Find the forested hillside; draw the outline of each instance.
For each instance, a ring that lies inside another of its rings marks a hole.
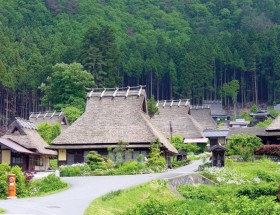
[[[256,103],[261,102],[271,103],[280,102],[280,0],[114,0],[16,0],[10,1],[0,0],[0,118],[0,124],[5,125],[14,116],[28,117],[29,112],[38,111],[56,104],[49,95],[44,97],[50,100],[41,102],[45,92],[42,86],[48,82],[46,78],[53,75],[57,63],[71,64],[75,62],[83,64],[83,69],[92,74],[92,83],[96,87],[107,87],[145,85],[149,96],[153,94],[156,99],[189,98],[193,104],[200,104],[203,99],[220,99],[222,85],[236,79],[240,84],[240,90],[238,96],[238,101],[242,106],[248,102]],[[63,96],[64,88],[58,91]],[[61,88],[58,81],[54,83],[58,83],[57,89]],[[53,95],[57,92],[52,91]]]

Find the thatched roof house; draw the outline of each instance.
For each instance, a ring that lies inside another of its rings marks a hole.
[[[37,132],[36,126],[31,122],[27,120],[19,118],[16,118],[15,121],[10,124],[7,131],[5,135],[1,137],[1,141],[0,141],[2,152],[3,153],[3,148],[5,149],[5,155],[4,155],[6,163],[13,165],[19,165],[25,170],[35,169],[40,170],[47,170],[49,166],[49,157],[54,156],[57,154],[56,152],[46,148],[49,146],[41,137]],[[2,159],[3,155],[2,153]]]
[[[197,106],[191,106],[190,109],[191,107],[190,113],[193,118],[198,122],[203,129],[204,130],[215,129],[217,128],[217,124],[216,123],[213,119],[211,115],[211,111],[209,107]]]
[[[160,101],[156,104],[160,111],[158,115],[153,116],[151,120],[153,125],[159,129],[163,133],[166,138],[171,138],[171,130],[173,135],[179,135],[183,137],[188,142],[194,142],[191,140],[195,139],[197,143],[198,142],[205,142],[205,138],[202,131],[203,129],[199,124],[190,114],[190,106],[188,100],[184,101],[184,100],[174,100],[170,101]]]
[[[40,112],[38,113],[32,112],[29,117],[29,120],[36,125],[46,122],[50,124],[57,124],[57,123],[61,125],[62,130],[68,128],[69,124],[65,115],[62,111],[48,111],[46,112]]]
[[[89,150],[96,150],[98,153],[106,155],[106,151],[108,147],[116,147],[121,140],[130,144],[126,147],[134,149],[134,154],[142,152],[145,157],[151,142],[156,142],[157,138],[162,145],[162,149],[167,153],[177,153],[177,151],[169,142],[151,123],[147,113],[146,95],[145,90],[140,87],[135,88],[127,87],[129,88],[117,89],[94,89],[88,93],[86,109],[83,115],[72,124],[69,128],[65,130],[52,142],[51,147],[53,149],[58,149],[61,155],[60,164],[66,163],[70,165],[71,153],[77,153],[77,151],[70,151],[75,149],[80,150],[80,158],[73,162],[74,163],[79,160],[83,162]]]

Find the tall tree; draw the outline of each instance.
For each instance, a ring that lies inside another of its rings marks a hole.
[[[92,76],[86,71],[84,71],[82,65],[78,63],[69,64],[60,63],[62,64],[56,64],[53,68],[53,72],[51,76],[47,78],[47,83],[42,85],[42,89],[44,93],[44,96],[42,100],[44,105],[52,108],[54,107],[60,109],[69,106],[73,106],[83,110],[85,105],[86,95],[86,88],[93,86]]]
[[[92,74],[95,82],[98,87],[114,87],[118,86],[119,78],[118,76],[119,56],[118,50],[115,41],[115,36],[113,28],[109,26],[103,26],[98,27],[91,27],[87,32],[84,38],[83,43],[82,53],[80,59],[86,70]]]

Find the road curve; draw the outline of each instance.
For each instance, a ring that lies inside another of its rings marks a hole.
[[[28,215],[82,215],[92,200],[105,194],[111,191],[127,188],[133,186],[156,179],[163,178],[168,178],[191,172],[197,171],[198,166],[203,162],[200,161],[194,161],[189,165],[163,173],[155,174],[132,175],[118,176],[98,176],[76,177],[64,177],[60,179],[72,185],[70,188],[61,192],[43,197],[18,199],[0,200],[0,208],[6,209],[7,214]]]

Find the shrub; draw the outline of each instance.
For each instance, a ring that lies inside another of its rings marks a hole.
[[[56,159],[50,159],[50,169],[53,170],[57,170],[58,168],[58,160]]]
[[[254,214],[259,215],[265,215],[278,214],[280,207],[275,201],[275,197],[269,197],[263,196],[258,198],[254,200],[252,200],[246,196],[237,197],[225,196],[219,196],[216,202],[215,203],[215,209],[216,213],[214,214],[235,214],[250,215]]]
[[[30,181],[28,188],[29,197],[30,196],[36,196],[40,195],[54,191],[56,191],[64,188],[67,187],[67,183],[66,183],[62,181],[57,177],[53,174],[48,175],[48,176],[41,179],[34,180]]]
[[[265,155],[280,156],[280,145],[264,145],[266,146],[262,146],[258,148],[259,149],[254,152],[254,153],[258,155]]]
[[[9,165],[7,164],[0,164],[0,199],[5,199],[7,197],[8,189],[8,181],[7,183],[8,177],[8,173],[10,170],[11,169]]]
[[[60,175],[61,177],[74,176],[83,176],[90,175],[90,171],[91,171],[90,167],[86,164],[74,164],[70,166],[61,166],[60,169]]]
[[[166,168],[166,162],[164,157],[162,157],[161,152],[158,141],[157,143],[151,143],[150,153],[148,155],[147,161],[146,163],[147,167],[152,169],[153,171],[158,172],[159,172]]]
[[[168,214],[176,215],[180,215],[189,214],[187,210],[185,208],[185,202],[177,200],[170,202],[162,202],[153,198],[149,198],[145,203],[137,205],[137,207],[133,209],[127,211],[122,215],[170,215]]]
[[[176,168],[179,167],[184,166],[190,163],[190,160],[186,159],[184,160],[173,160],[171,161],[172,167]]]
[[[136,162],[137,161],[127,161],[129,162],[125,162],[122,166],[119,167],[118,172],[121,174],[137,174],[141,173],[141,172],[144,168],[144,164]]]
[[[94,151],[90,151],[86,157],[87,157],[87,164],[91,169],[92,170],[101,169],[105,169],[106,165],[105,166],[105,161],[103,157],[101,155]]]
[[[247,161],[252,158],[253,152],[259,147],[263,145],[261,139],[258,137],[251,135],[244,135],[236,134],[231,136],[228,142],[227,147],[235,153],[241,156],[243,160],[243,161]]]
[[[246,196],[250,198],[251,199],[255,199],[262,196],[273,196],[275,197],[278,191],[278,184],[276,183],[271,183],[265,184],[261,183],[263,184],[253,185],[246,185],[242,186],[242,188],[238,190],[237,195],[238,197],[242,196]]]
[[[267,172],[262,170],[258,170],[257,173],[257,177],[267,182],[276,182],[280,181],[279,175],[271,173],[272,172]]]

